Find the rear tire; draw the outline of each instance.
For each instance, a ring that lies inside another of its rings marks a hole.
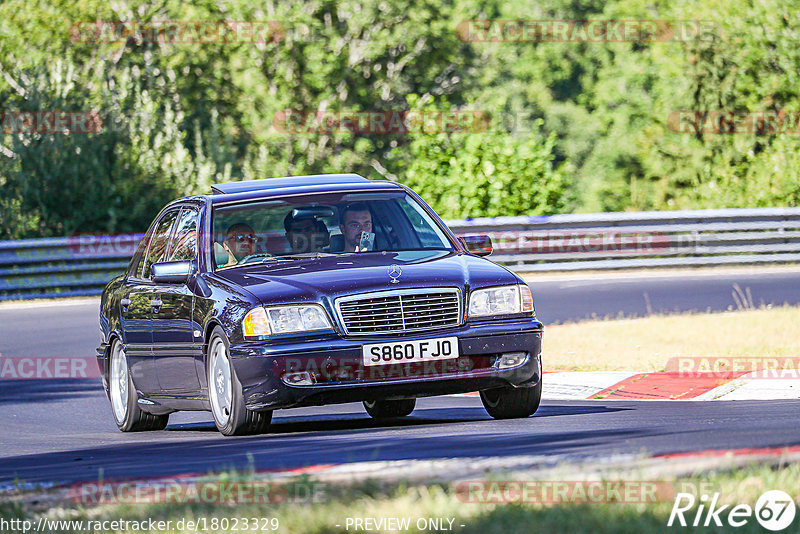
[[[115,422],[119,429],[124,432],[162,430],[167,426],[169,415],[153,415],[142,411],[138,405],[138,397],[130,373],[124,348],[117,338],[112,343],[108,378],[109,390],[109,398],[111,402],[112,412]]]
[[[257,434],[266,432],[271,422],[272,411],[252,411],[247,409],[243,399],[242,388],[231,362],[229,350],[229,342],[221,327],[217,326],[212,332],[208,346],[207,373],[209,398],[215,423],[219,431],[225,436]]]
[[[483,405],[490,416],[496,419],[526,418],[532,415],[537,411],[541,401],[543,376],[540,357],[539,362],[539,372],[540,380],[536,386],[516,388],[512,387],[503,387],[480,391],[480,395]]]
[[[372,401],[362,401],[367,412],[372,418],[379,419],[403,417],[408,415],[413,412],[417,400],[413,398],[411,399]]]

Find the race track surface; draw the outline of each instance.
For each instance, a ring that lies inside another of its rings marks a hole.
[[[101,468],[103,478],[158,477],[229,469],[287,469],[323,464],[411,459],[468,458],[528,455],[546,455],[569,461],[628,453],[666,454],[711,449],[781,447],[800,443],[800,428],[794,423],[800,401],[737,401],[723,402],[657,401],[545,401],[533,418],[497,422],[487,415],[477,397],[445,397],[421,399],[412,415],[400,421],[379,423],[367,417],[360,403],[278,411],[268,435],[227,438],[217,432],[208,413],[181,413],[173,416],[167,431],[123,434],[112,423],[109,405],[92,380],[75,388],[41,395],[50,401],[22,403],[3,397],[0,423],[11,442],[0,450],[0,484],[12,482],[16,478],[29,482],[48,481],[67,482],[97,480]]]
[[[376,423],[356,404],[278,411],[269,434],[254,437],[226,438],[216,432],[209,413],[173,413],[167,431],[130,434],[117,432],[108,403],[97,379],[87,380],[0,380],[0,485],[16,480],[66,482],[97,479],[101,468],[103,478],[145,477],[207,472],[228,468],[276,469],[379,460],[496,457],[539,454],[558,459],[577,459],[623,453],[659,454],[747,447],[780,447],[800,444],[800,428],[795,423],[800,401],[545,401],[534,418],[497,422],[487,416],[478,397],[444,397],[419,400],[414,414],[400,422]],[[755,304],[800,304],[800,271],[772,271],[759,273],[620,278],[532,282],[538,314],[545,323],[564,322],[595,316],[642,315],[659,312],[736,309],[732,284],[749,289]],[[93,354],[99,338],[97,323],[97,300],[73,303],[0,306],[0,354],[7,356],[84,356]]]

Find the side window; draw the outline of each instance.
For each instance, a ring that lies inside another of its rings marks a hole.
[[[146,279],[150,277],[150,266],[154,263],[165,260],[172,227],[178,216],[179,210],[167,212],[158,223],[153,233],[148,249],[146,259],[143,263],[143,267],[141,277]]]
[[[169,250],[168,261],[179,260],[190,260],[195,258],[197,246],[197,236],[198,214],[196,210],[188,208],[184,208],[181,212],[176,224]]]
[[[148,242],[150,237],[149,235],[144,235],[138,245],[128,270],[128,276],[133,277],[138,277],[141,271],[140,267],[143,261],[143,258],[146,252]]]

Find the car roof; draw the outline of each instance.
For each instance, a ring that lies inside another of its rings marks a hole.
[[[395,182],[384,180],[372,181],[355,174],[331,174],[327,175],[300,176],[263,179],[217,184],[211,186],[215,193],[206,197],[215,205],[231,202],[253,200],[277,196],[322,193],[353,192],[369,190],[402,190],[403,186]]]
[[[282,177],[221,183],[212,185],[212,191],[217,194],[229,194],[245,192],[287,188],[325,185],[344,184],[369,183],[370,181],[363,177],[357,174],[323,174],[321,175],[310,175],[290,177]]]
[[[162,211],[180,204],[192,203],[197,204],[205,204],[209,202],[213,205],[235,202],[265,199],[276,196],[369,191],[406,190],[405,186],[389,180],[380,180],[372,181],[355,174],[333,174],[329,175],[321,175],[290,177],[264,179],[218,184],[213,185],[214,194],[206,195],[194,195],[178,198],[167,204]],[[230,193],[222,193],[221,189],[230,190]],[[270,182],[267,187],[263,186],[264,182]]]

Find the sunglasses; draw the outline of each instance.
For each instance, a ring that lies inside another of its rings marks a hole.
[[[233,239],[239,243],[243,243],[246,241],[253,242],[257,241],[257,236],[253,234],[234,234],[229,237],[229,239]]]

